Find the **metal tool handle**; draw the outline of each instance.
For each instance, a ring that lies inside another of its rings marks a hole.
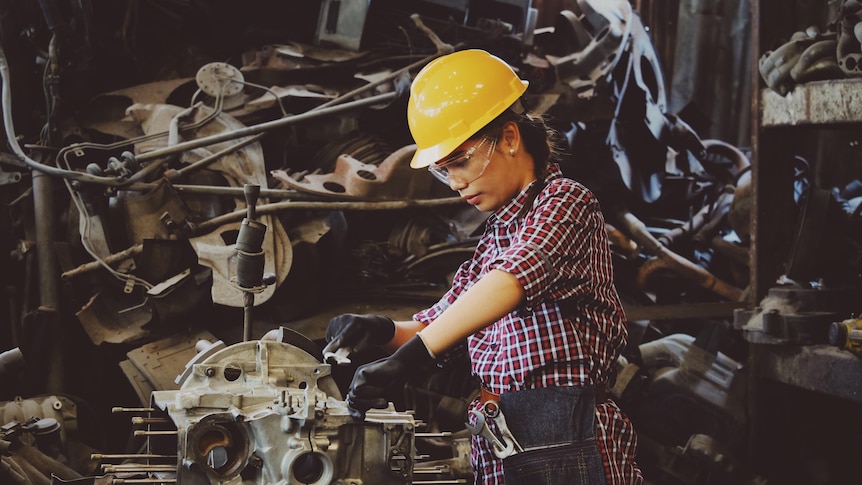
[[[502,459],[517,453],[514,439],[509,431],[508,436],[511,438],[507,440],[501,438],[495,434],[488,424],[484,413],[476,410],[472,410],[468,413],[476,417],[476,425],[467,424],[467,429],[474,435],[480,435],[487,439],[491,445],[494,453],[498,458]]]

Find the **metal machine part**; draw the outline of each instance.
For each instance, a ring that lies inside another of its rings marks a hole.
[[[566,51],[559,56],[549,58],[557,71],[560,81],[570,89],[573,96],[578,98],[589,99],[597,95],[596,89],[597,85],[606,82],[606,78],[618,63],[629,41],[633,16],[630,3],[624,1],[600,2],[593,0],[579,0],[572,6],[573,10],[561,11],[555,27],[555,34],[559,36]]]
[[[12,422],[25,423],[31,419],[49,419],[60,425],[60,436],[64,442],[66,438],[66,427],[70,426],[73,428],[77,427],[77,407],[75,403],[66,397],[58,396],[45,396],[36,398],[26,399],[18,398],[13,401],[0,403],[0,426]]]
[[[681,118],[668,114],[662,73],[647,31],[626,0],[578,0],[552,33],[535,33],[538,49],[528,52],[501,31],[520,24],[494,12],[492,30],[465,28],[468,4],[529,6],[524,0],[401,2],[384,2],[397,11],[368,13],[363,31],[381,49],[372,53],[312,46],[315,26],[334,27],[327,40],[359,41],[360,18],[345,16],[348,7],[365,7],[362,2],[264,2],[270,15],[238,15],[237,7],[180,2],[175,5],[128,2],[127,21],[103,26],[96,21],[120,18],[123,2],[98,5],[96,16],[69,24],[70,32],[29,31],[41,22],[23,15],[33,9],[12,9],[3,30],[30,43],[4,42],[20,87],[38,87],[41,67],[47,67],[42,87],[53,96],[40,111],[41,95],[29,98],[26,90],[9,91],[9,73],[3,73],[4,93],[29,111],[12,125],[12,99],[4,99],[4,122],[21,180],[32,174],[37,230],[23,210],[29,189],[0,174],[14,220],[8,235],[28,264],[6,264],[26,271],[19,298],[10,292],[9,302],[47,321],[66,324],[50,258],[56,247],[54,230],[66,222],[53,217],[50,179],[64,179],[80,216],[64,233],[82,240],[97,261],[64,253],[62,263],[81,264],[75,284],[63,287],[63,302],[89,301],[77,315],[102,355],[93,366],[113,358],[112,344],[143,343],[124,368],[145,410],[133,420],[148,448],[131,463],[106,465],[121,455],[101,456],[108,478],[185,483],[402,483],[407,461],[413,460],[412,475],[441,484],[469,474],[469,441],[462,424],[476,388],[467,365],[404,388],[403,409],[412,409],[428,430],[453,433],[432,443],[411,429],[411,416],[386,409],[372,422],[352,423],[319,357],[295,342],[206,343],[183,373],[196,340],[216,341],[212,334],[173,343],[144,341],[200,323],[211,329],[218,322],[196,311],[210,303],[240,307],[244,294],[228,284],[235,266],[233,242],[241,228],[241,185],[270,186],[274,168],[285,174],[284,189],[264,189],[261,197],[291,201],[265,204],[265,261],[276,269],[285,298],[265,292],[259,302],[279,307],[273,320],[291,323],[302,310],[329,310],[336,295],[385,297],[387,302],[437,300],[460,262],[472,255],[479,211],[435,210],[433,216],[411,208],[424,201],[426,173],[400,171],[409,143],[395,127],[404,124],[400,92],[388,85],[447,48],[479,46],[498,53],[526,76],[543,109],[571,128],[569,139],[581,170],[602,183],[590,184],[605,208],[625,207],[642,222],[643,246],[630,242],[615,271],[620,287],[652,322],[668,326],[682,318],[705,318],[690,302],[738,297],[733,279],[718,294],[684,276],[727,278],[706,257],[709,238],[669,237],[694,225],[681,220],[712,205],[711,189],[731,182],[694,162],[695,138]],[[645,448],[682,458],[665,466],[679,470],[701,457],[725,474],[727,440],[719,431],[739,431],[735,396],[726,405],[728,379],[738,368],[684,340],[655,344],[679,359],[666,361],[649,352],[617,379],[621,389],[637,394],[641,376],[651,388],[625,404],[625,412],[650,417],[638,431]],[[49,392],[90,388],[86,363],[74,357],[91,349],[67,349],[61,332],[45,332],[34,355],[52,355],[54,361],[75,363],[65,373],[53,367],[47,378]],[[464,11],[464,15],[423,19],[428,29],[418,29],[411,10],[428,3]],[[397,206],[356,202],[396,199],[412,210],[368,218],[365,211]],[[85,34],[107,47],[82,56],[80,37]],[[415,438],[418,456],[434,455],[438,464],[416,463],[408,443]],[[733,213],[747,231],[751,208],[743,206]],[[205,28],[174,27],[164,20],[182,18]],[[344,112],[391,102],[392,106],[347,116]],[[136,291],[134,276],[153,284],[154,291]],[[639,275],[649,276],[650,288],[628,286]],[[322,321],[307,325],[312,336],[324,333]],[[171,73],[194,73],[198,78],[165,79]],[[307,24],[306,35],[294,36],[294,24]],[[705,483],[700,477],[677,474],[688,483]],[[243,58],[236,68],[215,60]],[[384,94],[332,106],[371,92]],[[667,277],[674,260],[685,270]],[[708,431],[692,413],[710,418]],[[735,306],[722,305],[720,315],[727,318]],[[651,243],[673,239],[666,251]],[[323,144],[357,148],[317,150]],[[212,108],[195,102],[215,97]],[[646,290],[662,286],[658,299]],[[109,89],[93,99],[91,89]]]
[[[716,346],[715,337],[706,332],[701,337],[676,333],[639,345],[640,361],[635,363],[622,358],[617,362],[618,378],[611,392],[626,409],[636,426],[639,438],[639,461],[652,476],[666,475],[684,483],[756,483],[750,473],[741,465],[744,461],[747,420],[744,397],[747,386],[747,380],[743,365],[727,355],[712,349]]]
[[[862,358],[862,320],[856,318],[852,318],[837,322],[832,323],[829,330],[829,343],[838,347],[838,348],[846,350]]]
[[[26,485],[48,483],[49,477],[55,476],[60,479],[72,480],[94,471],[94,463],[87,458],[93,450],[82,439],[79,427],[78,406],[73,400],[64,396],[47,395],[29,399],[16,398],[12,401],[0,402],[0,483],[14,485]]]
[[[227,96],[233,96],[239,94],[243,88],[244,79],[242,74],[238,68],[229,64],[221,62],[214,62],[202,66],[198,71],[195,79],[198,86],[203,92],[212,97]]]
[[[837,79],[845,76],[839,68],[840,63],[836,61],[836,50],[840,44],[836,40],[835,32],[819,32],[814,26],[807,29],[794,33],[788,42],[763,54],[758,63],[758,68],[762,78],[768,87],[783,96],[792,90],[796,85],[810,81],[826,79]]]
[[[757,308],[736,310],[734,325],[742,330],[744,339],[752,343],[778,345],[790,344],[795,345],[812,345],[828,343],[829,330],[833,323],[849,317],[857,311],[855,304],[858,300],[860,290],[854,287],[819,289],[789,286],[772,288]]]
[[[402,200],[409,197],[420,197],[433,192],[434,182],[430,175],[423,171],[417,172],[409,167],[409,160],[415,150],[415,145],[409,145],[393,151],[377,165],[363,161],[356,154],[344,153],[338,156],[333,171],[324,174],[300,172],[291,174],[283,170],[272,170],[273,177],[289,188],[318,195],[359,200]]]
[[[25,362],[23,354],[18,347],[6,351],[0,352],[0,378],[4,378],[16,371],[21,370],[24,366]]]
[[[145,426],[134,434],[146,438],[145,453],[140,454],[135,463],[103,464],[105,473],[131,473],[145,476],[154,483],[331,484],[403,484],[413,482],[415,424],[412,414],[388,409],[372,411],[364,422],[353,421],[330,374],[330,367],[300,347],[280,341],[249,341],[227,346],[220,342],[198,346],[201,350],[178,379],[181,383],[179,390],[154,391],[147,414],[132,420]]]
[[[241,227],[241,223],[229,223],[212,232],[189,239],[198,255],[200,263],[213,269],[212,299],[215,303],[242,308],[244,299],[242,294],[229,283],[235,271],[235,250],[232,240]],[[222,176],[230,185],[235,187],[247,184],[266,186],[266,172],[262,149],[258,143],[243,147],[237,143],[241,147],[210,163],[208,168]],[[281,224],[270,216],[263,215],[260,222],[273,230],[267,232],[261,247],[266,254],[264,272],[277,275],[278,282],[283,281],[289,271],[292,259],[291,248],[288,238]],[[175,132],[174,124],[184,117],[182,108],[165,105],[134,105],[128,109],[129,115],[139,122],[145,133]],[[223,133],[245,127],[242,123],[222,112],[216,118],[200,127],[196,134],[202,137]],[[181,162],[192,163],[231,148],[231,141],[207,148],[195,150],[181,154]],[[216,113],[206,108],[192,110],[189,116],[198,122],[202,122]],[[139,152],[147,152],[164,145],[164,139],[153,143],[142,142],[135,148]],[[261,303],[272,297],[276,288],[274,284],[256,296]],[[219,212],[217,207],[201,207],[204,212]],[[244,208],[243,201],[236,199],[236,208]],[[121,201],[127,205],[139,197]],[[136,225],[140,218],[144,214],[135,214]],[[160,213],[150,213],[154,217]],[[167,146],[172,146],[170,139]]]
[[[842,72],[850,76],[862,76],[862,4],[857,0],[844,0],[841,5],[841,10],[839,23],[840,29],[836,49],[837,62]]]

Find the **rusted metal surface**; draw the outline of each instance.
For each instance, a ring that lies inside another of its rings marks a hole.
[[[764,345],[754,345],[752,349],[752,358],[758,371],[758,377],[767,378],[804,389],[838,397],[862,404],[862,365],[859,358],[849,352],[828,345],[779,347]]]
[[[410,197],[426,198],[437,184],[430,174],[423,172],[418,174],[409,167],[409,159],[415,150],[414,146],[407,146],[393,152],[377,165],[362,162],[350,154],[342,154],[337,157],[334,170],[328,173],[292,175],[282,170],[271,171],[272,176],[287,187],[303,192],[324,196],[335,196],[347,199],[366,200],[403,200]]]
[[[154,341],[128,351],[126,363],[131,366],[125,372],[129,375],[139,372],[142,376],[141,381],[148,383],[152,390],[161,389],[172,390],[179,389],[179,384],[175,382],[178,376],[177,370],[183,368],[201,350],[196,347],[200,341],[214,342],[218,339],[207,330],[196,330],[198,331],[180,333]],[[150,393],[141,392],[138,396],[142,398],[141,402],[148,402]]]
[[[798,85],[784,96],[770,90],[762,89],[761,98],[762,127],[829,125],[862,122],[862,80],[857,79],[819,81]]]

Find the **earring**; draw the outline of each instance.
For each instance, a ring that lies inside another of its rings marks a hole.
[[[510,148],[509,151],[510,156],[514,156],[515,152],[515,149],[514,148]]]

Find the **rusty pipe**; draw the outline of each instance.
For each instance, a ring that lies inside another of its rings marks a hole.
[[[711,233],[717,230],[716,225],[720,222],[722,217],[731,203],[733,196],[733,186],[725,186],[724,192],[722,192],[714,203],[705,205],[686,222],[665,233],[657,238],[665,247],[672,247],[679,240],[685,238],[691,238],[698,242],[702,242],[711,237]],[[710,217],[710,212],[716,213]]]
[[[636,286],[642,290],[647,291],[648,289],[648,281],[653,274],[663,269],[668,269],[673,271],[664,260],[654,256],[650,258],[639,267],[635,279]]]
[[[617,228],[607,222],[605,225],[605,229],[611,244],[615,246],[628,258],[636,258],[639,252],[637,245],[634,241]]]
[[[84,273],[103,267],[103,263],[108,265],[131,258],[143,252],[143,244],[138,244],[117,253],[112,254],[104,258],[100,261],[93,261],[80,265],[61,274],[61,279],[66,280]]]
[[[743,295],[743,291],[722,280],[703,268],[663,246],[657,239],[648,232],[646,225],[630,212],[622,211],[617,214],[617,219],[621,226],[643,250],[659,259],[675,272],[705,288],[732,301],[740,301]]]

